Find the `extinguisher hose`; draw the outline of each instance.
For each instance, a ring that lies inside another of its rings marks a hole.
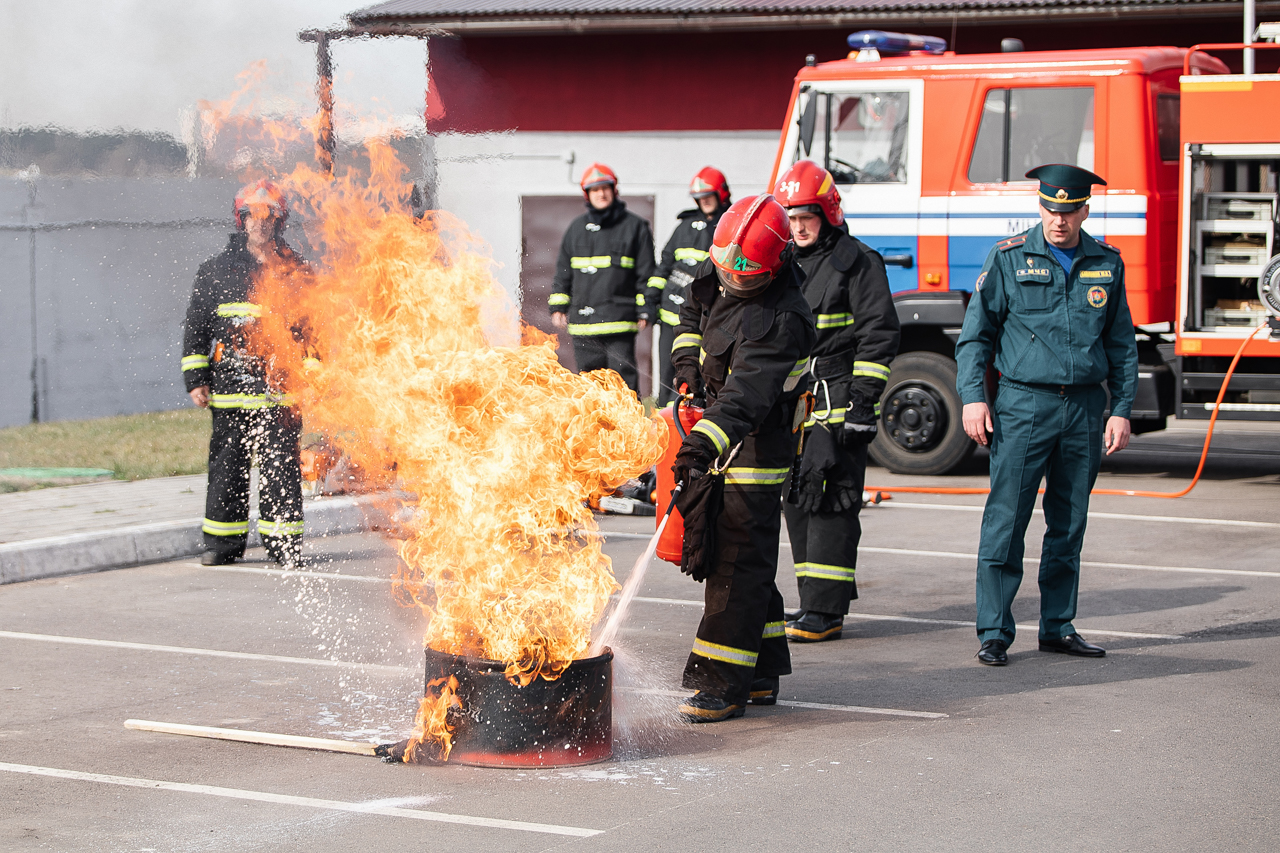
[[[1212,410],[1206,435],[1196,471],[1191,481],[1184,489],[1174,492],[1165,492],[1117,489],[1092,489],[1091,494],[1098,495],[1131,496],[1173,499],[1185,496],[1197,485],[1203,471],[1220,408],[1232,376],[1247,345],[1268,323],[1264,322],[1256,328],[1243,340],[1229,365]],[[882,488],[867,486],[864,491],[871,493],[891,494],[899,493],[962,495],[988,494],[991,489],[978,487],[915,487],[909,486]],[[1045,492],[1042,487],[1039,492]]]
[[[688,435],[682,423],[680,415],[680,407],[683,396],[677,393],[673,401],[673,418],[675,427],[682,440],[687,439]]]

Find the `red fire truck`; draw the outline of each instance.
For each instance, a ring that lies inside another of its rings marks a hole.
[[[844,60],[808,66],[798,72],[771,182],[794,161],[807,157],[825,165],[837,179],[850,232],[884,255],[902,329],[902,342],[882,404],[882,429],[871,451],[873,459],[896,473],[939,474],[959,466],[975,447],[961,427],[953,348],[980,268],[995,241],[1039,223],[1034,183],[1022,177],[1033,166],[1054,162],[1077,164],[1108,179],[1092,198],[1086,231],[1121,249],[1140,356],[1140,383],[1133,418],[1134,433],[1164,429],[1167,415],[1207,419],[1231,358],[1245,336],[1280,310],[1280,263],[1272,270],[1280,203],[1280,74],[1235,75],[1205,50],[1159,47],[964,55],[947,52],[941,40],[872,31],[849,36],[855,50]],[[1249,343],[1221,407],[1221,418],[1280,420],[1280,338],[1262,333]]]

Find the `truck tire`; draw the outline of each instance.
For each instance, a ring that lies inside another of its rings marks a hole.
[[[900,355],[894,360],[881,407],[881,417],[878,434],[869,450],[871,459],[895,474],[940,475],[953,470],[969,458],[976,445],[964,432],[961,418],[962,406],[956,387],[957,368],[954,360],[933,352],[917,351]]]

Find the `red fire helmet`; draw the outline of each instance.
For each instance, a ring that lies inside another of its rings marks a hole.
[[[731,197],[727,180],[723,173],[717,169],[707,166],[698,172],[691,181],[689,194],[695,199],[713,194],[718,195],[721,204],[728,205]]]
[[[585,193],[591,188],[607,184],[612,186],[616,189],[618,182],[616,174],[609,166],[599,163],[592,163],[583,173],[580,183],[581,189]]]
[[[715,230],[710,255],[722,285],[731,296],[752,297],[766,289],[783,265],[783,253],[790,241],[790,231],[786,211],[771,194],[763,194],[742,199],[732,205],[722,216]]]
[[[840,226],[844,221],[844,215],[841,208],[840,195],[830,172],[811,160],[800,160],[791,166],[780,178],[775,188],[778,201],[788,210],[814,204],[831,225]]]
[[[242,187],[234,198],[234,215],[236,228],[244,229],[244,215],[257,207],[275,217],[281,225],[288,219],[288,206],[283,192],[273,183],[265,178]]]

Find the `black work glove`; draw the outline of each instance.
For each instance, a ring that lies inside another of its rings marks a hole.
[[[694,398],[701,399],[705,397],[705,388],[699,368],[695,365],[684,365],[675,370],[673,382],[676,393],[691,394]]]
[[[687,492],[692,480],[705,475],[717,455],[707,439],[701,433],[691,432],[681,445],[672,468],[675,483],[684,485]]]
[[[835,442],[831,432],[825,424],[819,422],[806,431],[798,483],[792,487],[796,490],[796,503],[800,511],[811,514],[819,511],[824,497],[825,485],[828,474],[839,467],[839,457]]]
[[[684,527],[682,546],[681,571],[691,576],[696,581],[701,582],[711,575],[714,570],[717,550],[716,529],[719,517],[723,508],[724,475],[710,473],[705,469],[691,471],[683,489],[675,498],[675,503],[682,516]]]
[[[873,402],[857,391],[851,391],[847,406],[843,427],[836,432],[837,443],[842,447],[850,448],[868,445],[875,439],[878,429],[878,419],[875,414]]]

